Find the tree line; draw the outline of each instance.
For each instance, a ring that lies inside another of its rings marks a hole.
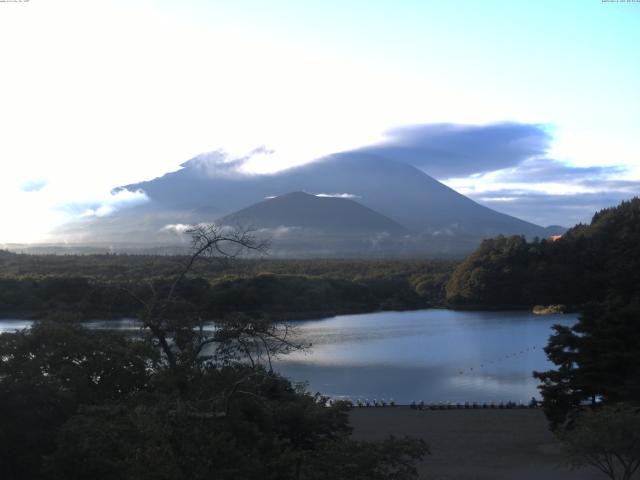
[[[454,262],[421,260],[411,261],[272,260],[241,260],[207,261],[199,258],[176,292],[190,303],[196,305],[202,315],[212,319],[231,312],[262,313],[285,319],[307,318],[327,315],[396,309],[402,310],[444,305],[446,282],[453,268]],[[137,315],[139,306],[134,297],[143,297],[152,291],[166,289],[175,273],[185,261],[185,257],[153,257],[118,255],[74,256],[35,256],[0,252],[0,315],[6,317],[46,318],[57,312],[70,312],[82,318],[112,318]]]
[[[574,309],[593,301],[603,301],[608,298],[629,298],[635,296],[640,282],[640,199],[635,198],[616,207],[603,210],[595,214],[589,225],[580,224],[570,229],[559,240],[537,239],[530,242],[519,236],[503,237],[484,240],[478,249],[457,266],[446,286],[446,300],[449,305],[461,307],[531,307],[538,304],[565,304]]]

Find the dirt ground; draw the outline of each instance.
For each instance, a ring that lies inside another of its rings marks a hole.
[[[424,459],[419,466],[420,478],[439,480],[606,480],[606,476],[594,469],[589,468],[573,471],[562,464],[563,459],[559,445],[548,430],[545,418],[541,410],[414,410],[407,407],[387,407],[383,408],[355,408],[349,416],[354,429],[353,436],[358,439],[374,440],[383,438],[390,434],[397,436],[409,435],[423,438],[429,444],[432,454]]]

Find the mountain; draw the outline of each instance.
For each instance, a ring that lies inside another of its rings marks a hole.
[[[406,241],[411,233],[406,228],[394,221],[350,199],[318,196],[302,192],[293,192],[273,197],[216,220],[219,225],[243,228],[251,228],[256,236],[271,239],[269,250],[271,256],[324,257],[396,256],[416,251],[414,246],[407,248]]]
[[[492,210],[477,203],[439,182],[415,167],[364,152],[348,152],[331,155],[311,163],[270,174],[244,174],[237,171],[237,163],[218,152],[198,156],[182,164],[180,169],[152,180],[115,188],[114,193],[124,190],[145,192],[148,202],[121,209],[110,215],[67,226],[61,235],[72,242],[76,239],[110,242],[140,242],[158,245],[179,241],[171,229],[172,225],[214,221],[271,197],[302,191],[317,195],[349,198],[412,231],[412,246],[405,246],[403,252],[461,254],[471,252],[481,239],[501,234],[546,237],[564,230],[548,229]]]
[[[374,233],[403,234],[408,233],[407,229],[396,222],[350,199],[343,198],[321,197],[298,191],[271,198],[219,219],[216,223],[233,226],[238,225],[250,226],[262,229],[273,229],[281,227],[295,227],[328,233],[343,234],[367,234]]]

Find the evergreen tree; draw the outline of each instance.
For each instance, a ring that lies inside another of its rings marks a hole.
[[[540,388],[543,398],[543,407],[553,429],[571,425],[585,406],[624,402],[632,404],[640,402],[640,306],[636,303],[622,305],[610,302],[603,304],[593,304],[584,310],[577,324],[572,327],[556,325],[545,351],[550,361],[556,365],[556,369],[543,372],[535,372],[534,376],[543,382]]]

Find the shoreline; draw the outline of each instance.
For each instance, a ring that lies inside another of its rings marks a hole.
[[[363,309],[303,312],[290,312],[266,313],[266,317],[276,317],[275,322],[292,322],[299,321],[320,320],[337,316],[400,312],[415,312],[425,310],[446,310],[463,312],[467,311],[490,312],[524,312],[533,313],[531,307],[513,305],[497,306],[454,306],[430,305],[417,308]],[[56,320],[47,317],[45,312],[0,312],[0,321],[23,321]],[[80,322],[105,321],[119,321],[137,318],[135,313],[128,314],[124,313],[116,314],[106,312],[102,314],[92,314],[80,320]],[[562,314],[576,313],[571,309]],[[261,312],[242,312],[249,314],[257,314]],[[207,323],[215,320],[206,320]]]

